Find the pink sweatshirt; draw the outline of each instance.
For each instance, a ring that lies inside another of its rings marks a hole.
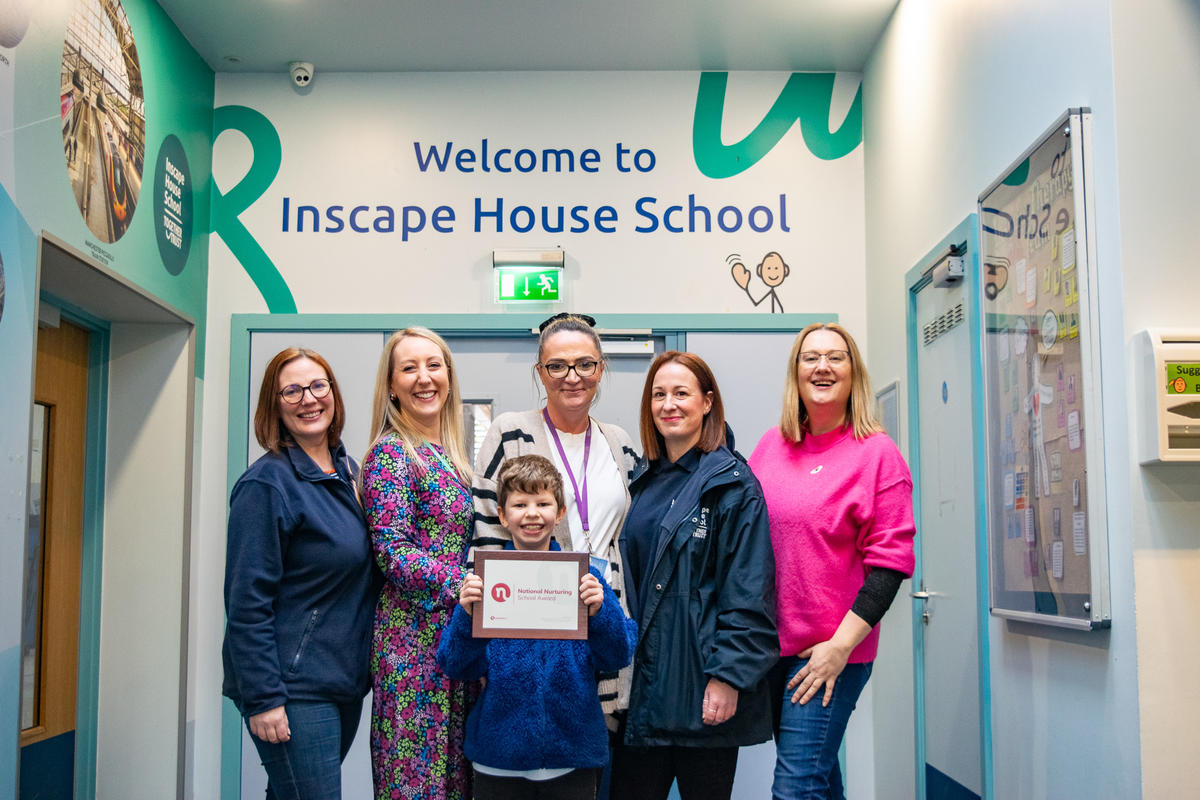
[[[776,558],[777,620],[782,656],[795,655],[820,642],[830,639],[853,603],[871,567],[888,567],[911,576],[914,566],[913,539],[915,531],[910,471],[894,442],[882,432],[857,441],[848,427],[825,434],[806,436],[802,444],[790,443],[774,428],[765,433],[748,461],[761,484],[769,512],[772,543]],[[877,626],[849,656],[851,664],[875,660],[879,631]]]

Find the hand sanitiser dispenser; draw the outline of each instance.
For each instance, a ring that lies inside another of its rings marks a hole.
[[[1149,329],[1140,334],[1145,365],[1143,375],[1143,426],[1141,463],[1200,462],[1200,330]]]

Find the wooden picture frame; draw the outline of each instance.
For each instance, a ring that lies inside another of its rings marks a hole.
[[[484,581],[483,599],[472,613],[472,633],[475,638],[510,638],[586,640],[588,633],[588,613],[579,595],[579,583],[588,570],[589,555],[575,552],[502,550],[498,551],[477,551],[475,558],[475,571]],[[573,599],[570,609],[568,597]]]

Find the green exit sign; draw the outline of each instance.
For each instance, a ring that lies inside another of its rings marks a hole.
[[[562,269],[553,268],[518,266],[499,266],[494,268],[496,283],[496,302],[512,303],[535,302],[561,302],[560,284]]]

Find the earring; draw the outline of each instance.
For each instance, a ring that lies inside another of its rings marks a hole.
[[[390,401],[395,402],[397,397],[393,394],[389,394],[389,397]]]

